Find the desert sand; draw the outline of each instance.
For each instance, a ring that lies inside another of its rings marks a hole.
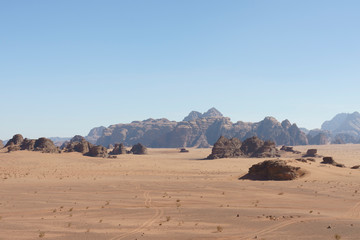
[[[238,180],[246,174],[250,166],[266,159],[228,159],[202,160],[211,153],[211,149],[190,149],[190,153],[179,153],[179,149],[149,149],[148,155],[121,155],[116,159],[109,159],[85,157],[78,153],[46,154],[37,152],[21,151],[6,153],[4,148],[0,153],[0,239],[106,239],[110,240],[131,239],[143,240],[178,239],[267,239],[360,239],[360,169],[341,168],[320,164],[321,159],[316,157],[316,162],[306,163],[295,161],[296,156],[291,153],[280,159],[291,160],[290,165],[302,167],[309,174],[293,181],[262,181]],[[317,148],[320,155],[331,156],[338,162],[350,167],[360,163],[360,145],[328,145],[324,146],[295,146],[294,149],[304,152],[310,148]]]

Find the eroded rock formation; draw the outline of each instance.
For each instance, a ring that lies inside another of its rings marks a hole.
[[[140,143],[137,143],[139,144],[135,144],[131,149],[130,152],[132,152],[134,154],[147,154],[147,148]]]
[[[119,143],[115,144],[114,148],[113,149],[109,154],[111,155],[115,155],[126,154],[127,152],[126,148],[125,147],[122,143],[118,144]]]
[[[267,160],[260,163],[255,164],[251,167],[249,169],[248,173],[245,178],[251,179],[254,180],[292,180],[302,176],[306,173],[300,169],[302,168],[288,165],[287,165],[286,161],[282,160]]]
[[[346,166],[343,164],[338,163],[331,157],[323,157],[323,161],[320,163],[325,164],[327,164],[332,165],[338,167],[344,168]]]
[[[279,157],[280,155],[278,150],[275,145],[272,141],[263,141],[257,137],[252,137],[247,139],[243,142],[236,138],[229,139],[223,136],[222,135],[214,145],[212,152],[207,158],[210,159],[224,158],[245,157]]]

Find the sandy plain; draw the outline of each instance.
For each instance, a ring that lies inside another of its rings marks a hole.
[[[320,164],[321,159],[317,158],[315,163],[305,163],[292,160],[299,156],[289,153],[280,159],[289,160],[291,165],[300,166],[310,173],[304,177],[293,181],[262,181],[238,180],[246,174],[250,166],[265,159],[230,159],[202,160],[210,153],[212,149],[190,149],[190,153],[179,153],[178,149],[149,149],[149,155],[121,155],[116,159],[109,159],[85,157],[77,153],[47,154],[25,151],[6,153],[0,150],[0,239],[104,239],[113,240],[210,239],[338,239],[360,239],[360,170],[330,166]],[[360,145],[328,145],[315,147],[320,155],[333,156],[337,162],[342,163],[349,167],[360,163]],[[304,152],[313,146],[296,146],[295,149]]]

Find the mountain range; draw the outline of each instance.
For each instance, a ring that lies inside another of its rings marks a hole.
[[[165,118],[157,119],[150,118],[143,121],[135,121],[125,124],[115,124],[108,127],[101,126],[93,128],[85,138],[89,143],[106,146],[122,143],[128,147],[140,142],[147,147],[160,148],[205,147],[211,147],[221,135],[228,138],[236,137],[243,141],[249,137],[256,136],[264,140],[272,140],[278,145],[314,145],[331,144],[360,143],[360,113],[356,112],[352,113],[340,113],[330,120],[323,123],[320,129],[309,130],[304,128],[299,128],[296,124],[286,120],[280,122],[276,119],[272,117],[266,117],[261,121],[252,123],[240,121],[234,123],[214,107],[203,113],[196,111],[192,111],[181,121],[171,121]],[[71,138],[50,138],[58,146]]]
[[[296,124],[292,124],[287,120],[280,122],[272,117],[267,117],[262,121],[254,123],[239,121],[235,123],[231,122],[230,118],[223,116],[216,108],[212,108],[204,113],[193,111],[180,122],[170,121],[164,118],[160,119],[149,119],[142,121],[135,121],[128,124],[115,124],[103,129],[102,135],[97,139],[96,144],[106,146],[117,143],[121,143],[130,146],[139,142],[148,147],[160,148],[161,147],[167,148],[174,147],[209,147],[213,145],[221,135],[229,138],[236,137],[242,140],[253,136],[257,136],[262,139],[274,141],[277,145],[305,145],[309,143],[306,134],[299,129]],[[94,139],[96,138],[91,134],[86,137]],[[96,128],[91,130],[92,133]],[[100,129],[95,132],[99,133]]]

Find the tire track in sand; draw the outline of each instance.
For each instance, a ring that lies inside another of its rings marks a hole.
[[[121,234],[110,239],[111,240],[120,240],[140,232],[146,228],[150,227],[153,224],[163,216],[164,212],[162,208],[157,207],[152,204],[152,199],[150,195],[150,191],[144,191],[143,195],[144,199],[144,204],[146,208],[150,208],[155,209],[155,213],[148,219],[145,222],[135,229]]]
[[[356,218],[360,218],[360,202],[358,202],[345,213],[344,217]]]
[[[287,226],[297,223],[310,221],[315,220],[324,219],[320,217],[315,217],[311,218],[302,218],[298,219],[288,220],[272,226],[270,226],[261,230],[250,233],[245,236],[238,238],[240,237],[235,238],[241,240],[250,239],[254,239],[255,236],[259,237],[259,235],[266,234],[273,232]]]

